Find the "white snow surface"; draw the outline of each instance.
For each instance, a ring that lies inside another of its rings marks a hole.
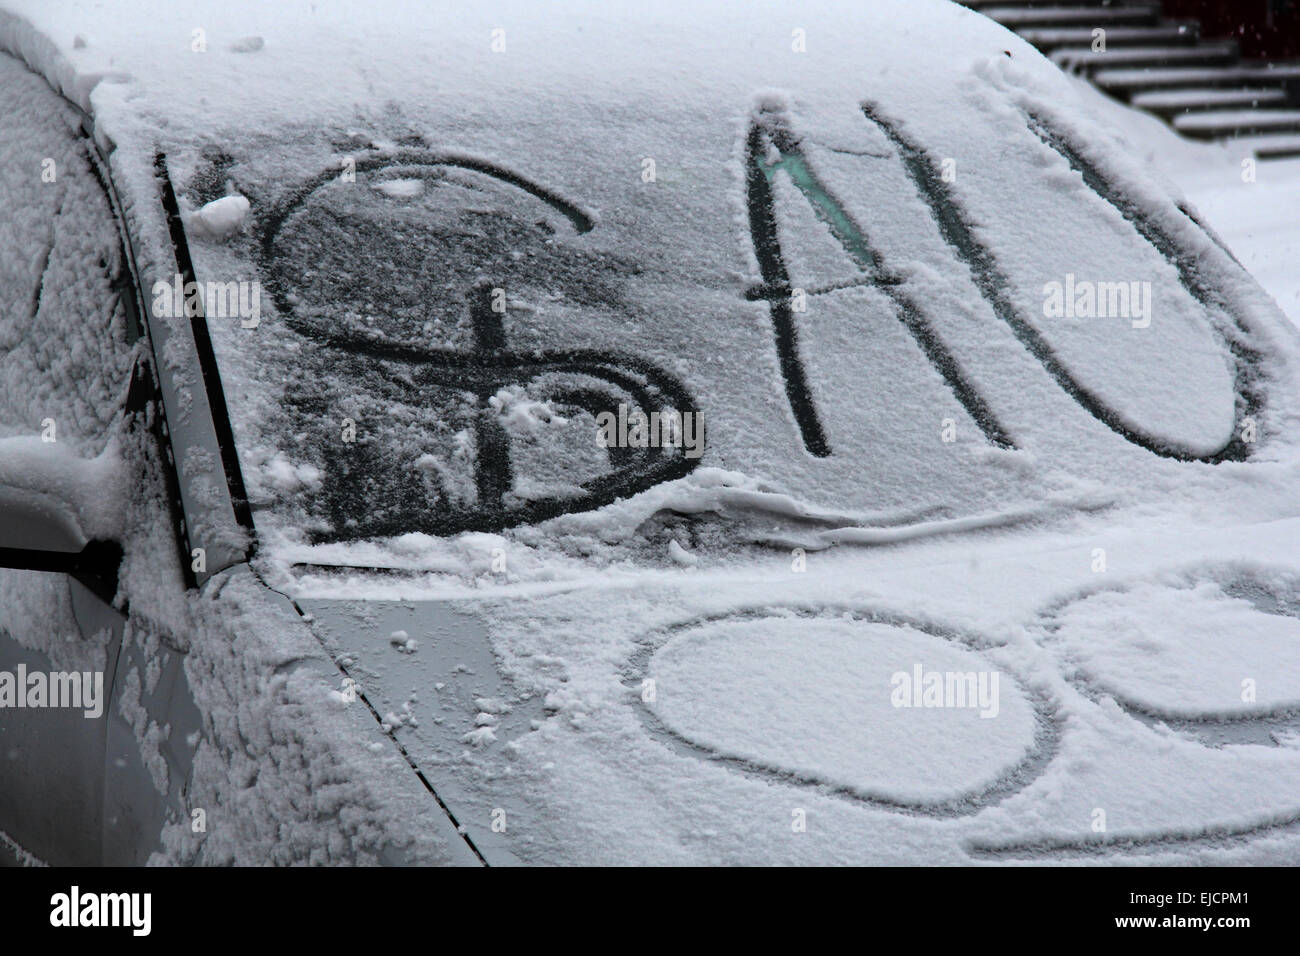
[[[1300,326],[1300,271],[1294,264],[1300,260],[1300,232],[1295,226],[1300,220],[1300,158],[1256,160],[1250,137],[1237,142],[1208,144],[1172,136],[1165,125],[1150,115],[1116,106],[1087,84],[1078,81],[1079,93],[1105,114],[1107,125],[1120,137],[1125,149],[1145,162],[1153,175],[1164,177],[1184,193],[1199,214],[1227,244],[1246,269],[1268,291],[1291,320]]]
[[[655,714],[676,734],[713,752],[865,795],[923,803],[951,801],[992,784],[1022,761],[1035,742],[1035,714],[1023,693],[986,661],[950,642],[912,628],[829,619],[779,617],[705,625],[678,633],[652,656],[647,672],[656,683]],[[915,663],[924,662],[921,684],[928,672],[962,674],[962,707],[951,706],[959,698],[936,695],[930,705],[912,690]],[[988,692],[984,713],[966,698],[966,674],[983,675]]]
[[[1240,716],[1290,710],[1300,706],[1300,621],[1291,616],[1263,611],[1244,598],[1227,596],[1216,582],[1202,582],[1186,590],[1148,583],[1124,592],[1102,592],[1075,603],[1060,616],[1057,638],[1068,670],[1149,712],[1172,717]]]
[[[47,442],[35,436],[0,438],[0,486],[48,495],[70,511],[87,540],[116,540],[125,531],[125,503],[129,493],[124,467],[117,444],[113,441],[94,459],[83,458],[56,442]]]
[[[232,195],[211,201],[193,213],[190,219],[190,228],[205,236],[220,239],[229,237],[243,227],[250,207],[248,199],[242,196]]]
[[[0,236],[11,253],[0,264],[0,377],[0,435],[34,437],[43,433],[64,449],[90,458],[105,449],[110,425],[125,389],[132,353],[126,346],[125,313],[112,287],[120,267],[117,231],[103,192],[76,135],[77,115],[70,107],[47,114],[52,98],[41,78],[10,57],[0,63],[3,80],[0,106],[11,129],[28,131],[0,142],[0,175],[9,205]]]
[[[596,224],[582,235],[551,214],[556,243],[607,265],[618,295],[594,302],[556,281],[513,292],[505,330],[520,347],[618,348],[679,375],[705,408],[710,451],[692,474],[607,506],[534,526],[442,536],[424,531],[321,543],[307,534],[345,525],[349,514],[314,511],[314,480],[342,446],[313,445],[285,402],[315,387],[334,435],[345,417],[409,443],[410,471],[465,482],[455,428],[422,447],[419,401],[389,402],[355,369],[315,382],[310,349],[270,304],[257,330],[212,323],[262,547],[256,571],[293,595],[448,601],[485,621],[504,673],[548,704],[534,732],[503,742],[486,722],[467,739],[462,768],[490,802],[499,793],[530,804],[512,848],[527,863],[914,863],[1063,862],[1294,863],[1300,853],[1300,751],[1287,745],[1297,696],[1297,335],[1270,299],[1174,202],[1181,194],[1133,141],[1127,113],[1079,89],[1014,36],[951,3],[804,4],[756,13],[749,4],[525,5],[235,3],[102,5],[6,0],[0,38],[91,112],[126,187],[145,198],[154,147],[166,149],[184,199],[198,206],[238,186],[255,229],[278,197],[350,155],[399,149],[407,142],[500,164],[569,199]],[[211,734],[200,749],[199,793],[241,822],[202,853],[177,829],[164,860],[377,860],[392,806],[363,777],[397,782],[404,772],[322,715],[310,681],[273,673],[302,649],[297,621],[257,621],[249,577],[179,607],[141,557],[128,555],[125,584],[170,627],[196,635],[187,669]],[[894,305],[812,211],[788,170],[772,177],[792,282],[819,291],[798,323],[811,384],[836,451],[824,459],[804,452],[778,379],[767,303],[744,298],[759,274],[747,233],[743,144],[747,124],[760,105],[784,109],[806,139],[808,160],[930,318],[1018,447],[993,448],[894,314]],[[896,146],[861,114],[865,99],[957,171],[950,190],[1005,275],[1007,300],[1122,425],[1202,456],[1242,426],[1229,344],[1259,356],[1250,373],[1267,395],[1251,460],[1213,464],[1154,456],[1081,409],[991,310],[908,180]],[[1026,127],[1025,109],[1067,132],[1189,256],[1216,298],[1204,307],[1180,285],[1176,268]],[[443,307],[435,282],[456,258],[440,248],[424,285],[322,317],[342,329],[461,345],[464,323],[407,324],[409,301]],[[1041,313],[1043,285],[1065,279],[1152,282],[1154,319],[1051,320]],[[999,674],[999,714],[891,704],[890,677],[914,669]],[[411,188],[378,176],[363,202],[392,202],[402,249],[424,219],[480,188],[481,212],[504,202],[470,177]],[[194,240],[199,271],[226,282],[258,275],[252,235]],[[309,249],[322,276],[383,271],[384,262],[327,246]],[[333,183],[297,227],[324,223],[354,198]],[[294,572],[294,562],[404,568],[406,574]],[[515,430],[547,436],[551,425],[523,395]],[[1184,147],[1137,120],[1159,158]],[[567,466],[542,477],[543,492],[575,480]],[[1221,716],[1256,736],[1223,741]],[[641,180],[644,158],[656,158],[656,183]],[[1256,699],[1242,701],[1242,678],[1256,678]],[[807,53],[791,49],[794,30],[807,30]],[[192,50],[193,29],[206,29],[206,53]]]

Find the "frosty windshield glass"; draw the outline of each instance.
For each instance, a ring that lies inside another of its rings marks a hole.
[[[1248,355],[1226,344],[1241,328],[1214,290],[1209,238],[1165,199],[1133,196],[1061,119],[1026,111],[971,119],[984,133],[971,141],[939,124],[905,123],[886,105],[819,110],[768,95],[747,99],[730,126],[668,116],[661,130],[643,117],[614,116],[574,154],[541,117],[430,119],[423,131],[382,136],[345,130],[169,156],[189,220],[198,278],[225,287],[248,280],[260,296],[257,322],[208,316],[260,540],[297,561],[422,566],[458,535],[504,534],[585,557],[622,558],[648,546],[662,559],[663,528],[688,523],[694,545],[742,557],[746,547],[808,546],[913,527],[981,527],[1061,508],[1103,507],[1117,474],[1136,487],[1179,481],[1184,466],[1248,457],[1235,425],[1261,407]],[[642,144],[649,128],[673,138],[658,162]],[[943,156],[967,156],[962,177],[946,177]],[[1071,209],[1069,235],[1052,224]]]

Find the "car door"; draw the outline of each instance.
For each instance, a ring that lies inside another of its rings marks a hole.
[[[6,252],[0,259],[0,468],[7,468],[6,480],[40,484],[13,464],[37,455],[95,462],[125,427],[124,406],[138,334],[122,283],[130,276],[106,186],[81,127],[81,115],[17,60],[0,55],[0,243]],[[100,542],[89,550],[107,553],[106,574],[47,573],[55,567],[75,568],[87,553],[50,557],[37,529],[16,548],[8,548],[0,574],[0,856],[67,864],[100,863],[105,754],[111,687],[121,641],[123,616],[108,606],[116,591],[114,545]],[[105,487],[97,495],[110,507],[116,490]]]

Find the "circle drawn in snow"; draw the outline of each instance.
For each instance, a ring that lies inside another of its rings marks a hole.
[[[1176,721],[1244,720],[1300,710],[1300,619],[1269,588],[1251,576],[1235,573],[1223,579],[1201,576],[1172,582],[1147,581],[1123,590],[1101,590],[1068,603],[1053,614],[1049,642],[1067,667],[1067,674],[1090,689],[1113,697],[1129,709],[1153,718]]]
[[[970,648],[921,625],[879,618],[817,617],[789,614],[702,621],[675,631],[646,661],[646,673],[655,681],[655,701],[648,704],[652,729],[669,735],[692,751],[728,762],[739,769],[829,789],[840,794],[898,809],[951,814],[974,811],[1023,787],[1050,759],[1055,725],[1013,677]]]
[[[285,192],[261,217],[260,272],[277,310],[293,329],[330,346],[366,352],[377,348],[468,349],[475,344],[467,297],[481,284],[509,290],[511,299],[547,302],[571,320],[580,309],[624,310],[621,274],[636,265],[593,254],[570,240],[593,229],[593,220],[574,204],[507,168],[464,156],[416,148],[356,156],[354,182],[340,176],[339,168],[326,169]],[[530,341],[529,349],[548,347],[554,343]],[[525,343],[493,342],[500,349]]]

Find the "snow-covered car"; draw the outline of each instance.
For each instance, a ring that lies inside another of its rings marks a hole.
[[[788,4],[253,4],[112,5],[3,0],[0,24],[0,280],[0,536],[0,793],[0,837],[14,858],[63,863],[960,863],[1075,860],[1293,862],[1300,847],[1300,599],[1297,332],[1221,243],[1107,124],[1105,110],[1012,33],[947,0]]]

